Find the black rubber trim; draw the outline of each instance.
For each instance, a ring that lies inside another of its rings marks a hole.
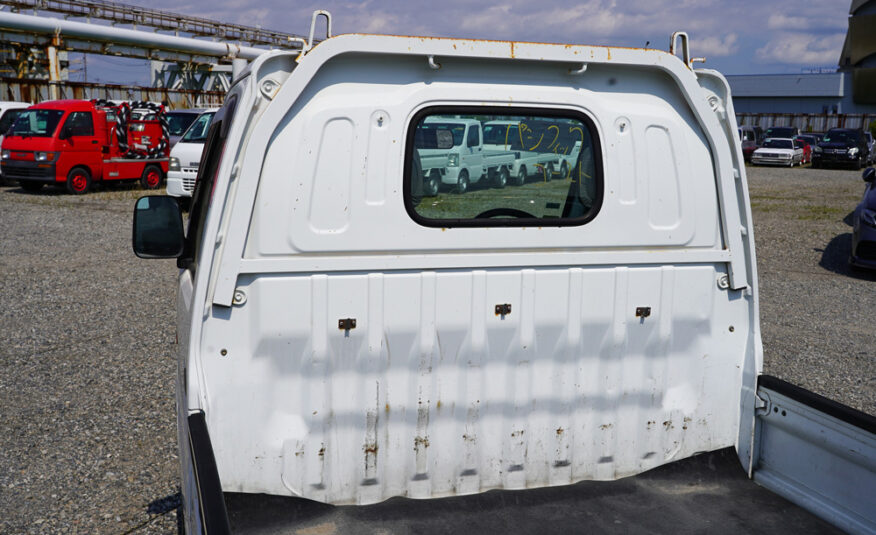
[[[189,438],[199,497],[200,511],[205,533],[209,535],[223,535],[231,533],[226,507],[214,455],[206,425],[204,413],[199,411],[188,416]]]
[[[876,417],[834,401],[772,376],[766,375],[760,375],[758,381],[758,387],[771,390],[795,400],[821,412],[873,434],[876,434]]]

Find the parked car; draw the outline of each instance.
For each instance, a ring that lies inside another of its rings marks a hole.
[[[191,126],[201,115],[209,111],[215,114],[215,108],[193,108],[191,109],[181,109],[168,112],[165,114],[167,121],[170,145],[172,149],[176,145]]]
[[[202,152],[213,116],[218,109],[213,108],[203,110],[185,132],[171,150],[167,180],[167,193],[173,196],[190,198],[194,187]]]
[[[869,159],[868,164],[876,163],[876,139],[870,131],[864,131],[864,136],[867,142],[868,147]]]
[[[755,127],[749,126],[739,126],[738,132],[744,159],[747,163],[751,161],[751,157],[755,150],[759,148],[762,142]]]
[[[850,264],[856,267],[872,269],[876,269],[876,169],[871,167],[864,170],[862,177],[866,184],[862,199],[853,213],[852,249],[850,257]]]
[[[812,149],[811,142],[805,137],[801,135],[794,139],[800,145],[803,150],[803,156],[801,164],[811,163],[812,159]]]
[[[793,138],[797,137],[800,133],[799,128],[792,126],[772,126],[767,129],[765,133],[765,138]]]
[[[25,109],[31,105],[27,103],[8,101],[0,101],[0,145],[2,145],[3,138],[4,136],[20,113]],[[6,181],[0,173],[0,185],[6,184]]]
[[[863,129],[834,128],[828,131],[821,142],[813,150],[813,167],[818,167],[830,165],[850,166],[854,169],[860,169],[871,157]]]
[[[751,162],[756,165],[785,165],[791,167],[798,164],[802,164],[803,158],[803,148],[795,139],[787,138],[767,138],[762,147],[754,151]]]

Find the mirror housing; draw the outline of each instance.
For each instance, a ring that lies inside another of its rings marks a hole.
[[[136,201],[134,211],[132,244],[134,252],[139,258],[177,258],[181,256],[184,250],[185,242],[182,213],[176,197],[165,196],[149,196],[141,197]]]
[[[862,179],[866,182],[873,182],[876,177],[876,170],[872,167],[867,167],[862,173]]]

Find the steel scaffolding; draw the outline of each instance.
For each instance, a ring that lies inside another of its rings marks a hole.
[[[235,41],[280,48],[298,48],[303,36],[238,24],[220,22],[206,19],[101,0],[3,0],[0,4],[7,5],[13,11],[54,12],[70,17],[104,20],[119,24],[130,24],[135,28],[139,25],[161,30],[214,38],[224,41]]]

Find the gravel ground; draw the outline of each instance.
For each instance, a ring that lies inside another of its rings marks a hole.
[[[0,338],[4,348],[0,362],[0,533],[175,534],[178,484],[173,387],[174,381],[175,263],[137,260],[130,251],[130,217],[137,190],[115,189],[76,198],[50,189],[31,195],[15,187],[0,188],[0,294],[3,298]],[[850,215],[863,189],[859,171],[748,168],[754,214],[760,285],[765,371],[866,412],[876,413],[876,365],[872,311],[876,309],[876,275],[850,271],[846,263],[850,247]]]

